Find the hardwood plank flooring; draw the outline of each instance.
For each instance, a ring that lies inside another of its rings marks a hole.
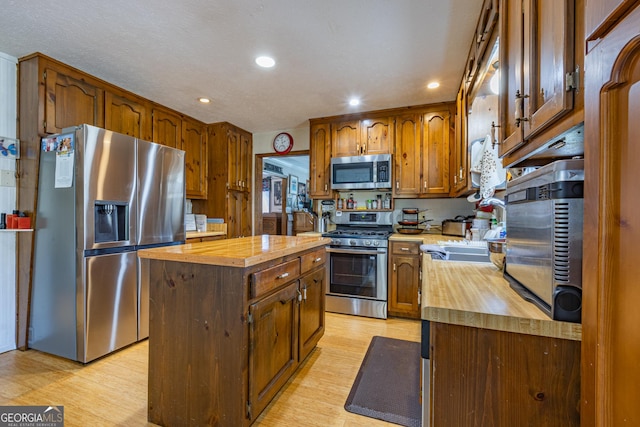
[[[14,351],[0,354],[0,405],[65,405],[65,426],[153,426],[147,420],[147,376],[148,342],[143,341],[85,366],[71,361],[32,350],[24,352]],[[344,410],[344,404],[372,337],[377,335],[420,342],[420,322],[395,318],[384,320],[327,313],[325,334],[316,348],[256,421],[253,425],[262,427],[317,426],[391,426],[395,425],[350,413]]]

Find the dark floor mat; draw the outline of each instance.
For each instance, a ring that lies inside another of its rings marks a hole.
[[[383,337],[375,336],[372,340],[345,404],[345,409],[350,412],[409,427],[421,427],[420,380],[420,343]]]

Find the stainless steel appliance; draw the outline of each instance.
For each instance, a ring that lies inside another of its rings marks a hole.
[[[144,277],[144,266],[139,266],[136,254],[138,248],[182,243],[185,239],[184,224],[185,191],[184,152],[124,135],[87,125],[83,125],[43,139],[40,160],[38,201],[36,218],[29,347],[85,363],[144,338],[148,335],[148,281]]]
[[[580,323],[581,303],[584,163],[582,159],[557,161],[509,182],[506,192],[507,251],[504,274],[516,291],[539,307],[553,319]]]
[[[353,156],[343,157],[335,157],[331,159],[331,187],[335,190],[348,189],[360,190],[365,189],[389,189],[392,187],[391,172],[392,168],[391,159],[391,154],[382,154],[378,155]]]
[[[447,219],[442,221],[442,235],[465,237],[467,232],[471,227],[472,223],[472,219],[464,216],[458,216],[453,219]]]
[[[388,238],[392,231],[392,212],[345,212],[335,211],[332,221],[337,224],[337,228],[322,235],[331,238],[331,242],[327,249],[329,256],[329,277],[326,298],[326,311],[387,319],[387,282]]]

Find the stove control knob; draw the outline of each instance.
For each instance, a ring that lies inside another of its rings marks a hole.
[[[369,240],[365,240],[364,243],[365,246],[369,246],[371,245],[371,241]]]
[[[355,246],[357,243],[357,241],[353,239],[349,241],[349,244],[353,246]]]
[[[339,240],[337,239],[332,239],[331,243],[335,245],[339,244]]]
[[[374,246],[379,246],[380,244],[380,242],[376,240],[376,241],[373,242]]]

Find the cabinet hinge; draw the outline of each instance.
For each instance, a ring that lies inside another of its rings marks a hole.
[[[579,87],[579,67],[576,67],[575,71],[567,73],[565,77],[566,91],[577,90]]]
[[[248,324],[252,324],[253,322],[253,316],[251,312],[249,312],[247,318],[247,322]]]
[[[44,121],[43,122],[43,129],[47,130],[46,129],[47,127],[47,124],[46,120]]]
[[[43,73],[43,79],[47,80],[46,79],[47,75],[46,69]]]
[[[247,401],[246,408],[247,415],[248,419],[252,419],[251,405],[249,401]]]

